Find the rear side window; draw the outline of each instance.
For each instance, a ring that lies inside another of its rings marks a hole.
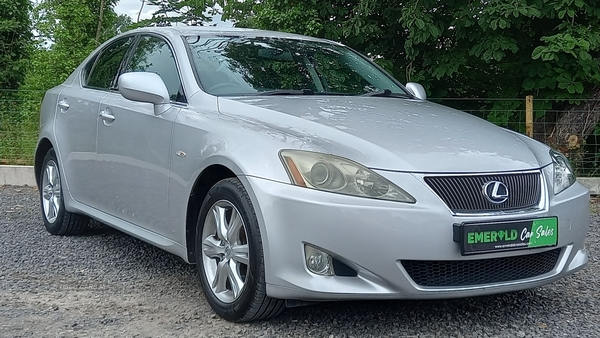
[[[98,53],[93,56],[93,57],[86,65],[83,69],[82,76],[83,82],[85,86],[87,86],[87,82],[91,73],[93,67],[100,53]]]
[[[174,55],[170,47],[166,41],[160,38],[153,36],[143,36],[139,41],[126,68],[126,72],[150,72],[158,74],[162,79],[166,86],[172,101],[182,102],[186,102],[181,83]]]
[[[84,81],[84,86],[107,90],[116,87],[116,78],[123,60],[131,44],[133,37],[128,37],[115,41],[101,51],[98,57],[92,59],[84,71],[84,76],[87,75]]]

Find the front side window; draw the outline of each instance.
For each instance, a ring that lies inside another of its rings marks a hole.
[[[133,39],[132,37],[128,37],[117,40],[102,50],[98,56],[92,59],[84,69],[84,86],[106,90],[115,88],[117,75],[124,57],[126,54],[130,46]]]
[[[260,37],[234,37],[220,36],[210,37],[190,36],[186,38],[200,82],[205,91],[214,95],[247,95],[283,91],[297,91],[314,94],[359,95],[388,90],[393,93],[408,95],[405,91],[390,77],[365,58],[345,47],[332,43],[291,39]]]
[[[126,68],[126,72],[153,72],[160,76],[164,82],[166,86],[172,101],[185,102],[185,98],[176,64],[174,55],[169,45],[163,39],[153,36],[143,36],[140,40]]]

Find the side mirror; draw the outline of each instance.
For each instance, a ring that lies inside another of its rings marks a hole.
[[[123,97],[133,101],[149,103],[154,104],[154,114],[159,115],[170,109],[170,97],[166,86],[160,76],[154,73],[146,72],[129,72],[121,75],[118,80],[118,85],[119,91]]]
[[[426,94],[424,87],[418,83],[410,82],[406,84],[406,89],[407,89],[416,97],[422,100],[426,100],[427,95]]]

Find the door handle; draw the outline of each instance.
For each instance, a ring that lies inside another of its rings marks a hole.
[[[111,123],[114,122],[115,118],[115,116],[110,114],[105,111],[101,111],[100,115],[100,119],[101,119],[107,122],[107,123]]]
[[[66,99],[64,99],[58,102],[58,106],[61,110],[61,112],[64,112],[69,109],[69,105]]]

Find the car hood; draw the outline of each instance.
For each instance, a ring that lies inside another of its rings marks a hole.
[[[278,139],[288,143],[290,148],[322,151],[351,159],[374,169],[420,172],[495,172],[534,169],[546,164],[539,161],[530,147],[515,135],[484,120],[463,112],[426,101],[403,99],[387,97],[350,97],[282,96],[276,97],[257,97],[219,98],[219,109],[221,113],[249,121],[265,133],[278,134]]]

